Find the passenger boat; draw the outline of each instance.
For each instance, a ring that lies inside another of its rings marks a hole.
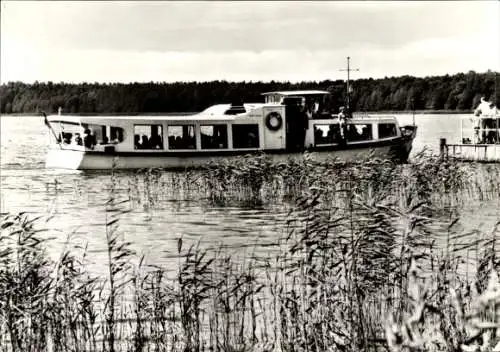
[[[500,114],[495,104],[487,101],[481,97],[481,101],[471,116],[462,116],[460,122],[460,143],[447,143],[446,139],[440,139],[440,151],[442,156],[449,157],[465,161],[496,162],[500,162]]]
[[[51,141],[46,160],[46,168],[87,169],[127,169],[152,168],[179,169],[202,166],[208,162],[225,159],[250,153],[265,153],[276,159],[301,158],[307,150],[313,159],[323,161],[329,158],[348,161],[370,158],[390,159],[403,163],[407,161],[416,132],[416,125],[399,127],[396,117],[390,116],[353,116],[347,119],[343,113],[333,114],[322,107],[330,93],[326,91],[306,90],[302,91],[279,91],[263,93],[265,102],[260,103],[216,104],[197,114],[176,116],[83,116],[56,114],[48,116],[44,114],[45,123],[50,131]]]

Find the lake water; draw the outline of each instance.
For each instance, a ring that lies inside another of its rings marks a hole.
[[[27,116],[1,116],[1,211],[14,213],[24,211],[36,216],[52,216],[45,226],[51,230],[47,233],[56,238],[47,249],[52,256],[57,257],[68,233],[74,233],[73,243],[88,243],[89,253],[96,265],[95,270],[101,270],[99,263],[105,260],[105,204],[109,197],[110,174],[105,172],[79,172],[45,169],[44,158],[48,141],[48,132],[41,117]],[[122,193],[128,193],[130,213],[123,216],[120,222],[120,231],[139,253],[143,253],[149,263],[167,262],[177,252],[177,239],[182,236],[185,241],[200,240],[202,246],[216,246],[222,244],[237,251],[255,251],[256,256],[266,256],[276,249],[272,245],[281,234],[281,224],[285,221],[288,209],[285,205],[271,205],[255,207],[237,207],[215,206],[201,197],[194,195],[184,196],[176,193],[174,189],[162,193],[161,199],[152,199],[139,195],[130,194],[128,186],[136,182],[136,174],[132,172],[119,172],[117,178]],[[416,115],[415,120],[419,128],[412,154],[419,152],[425,147],[437,152],[439,138],[445,138],[451,142],[459,142],[460,115]],[[463,211],[462,220],[467,226],[489,232],[500,217],[498,200],[473,204]],[[398,115],[400,123],[411,123],[413,117],[409,115]]]

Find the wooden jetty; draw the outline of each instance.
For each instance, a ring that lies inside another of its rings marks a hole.
[[[442,158],[452,158],[464,161],[491,162],[500,162],[500,144],[448,144],[445,138],[440,138],[440,154]]]

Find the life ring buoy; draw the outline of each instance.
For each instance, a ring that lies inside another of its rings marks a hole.
[[[277,131],[282,127],[283,121],[283,120],[281,116],[278,112],[270,112],[266,117],[266,127],[269,129],[273,131]]]

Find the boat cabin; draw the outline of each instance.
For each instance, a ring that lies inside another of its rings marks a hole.
[[[326,97],[330,96],[330,92],[326,91],[318,90],[303,90],[299,91],[278,91],[262,93],[265,98],[265,104],[283,104],[287,100],[297,99],[300,101],[304,100],[305,102],[317,100],[320,101],[324,101]]]
[[[326,108],[329,92],[325,91],[289,91],[264,93],[265,102],[249,104],[245,103],[221,104],[215,105],[198,114],[177,116],[99,116],[52,115],[47,118],[52,130],[52,144],[57,148],[82,151],[111,153],[120,152],[139,154],[144,153],[164,153],[174,155],[205,154],[209,155],[253,151],[270,151],[299,152],[306,149],[319,150],[389,141],[402,135],[396,119],[392,116],[382,117],[353,117],[346,121],[331,113]],[[310,109],[306,108],[310,103]]]

